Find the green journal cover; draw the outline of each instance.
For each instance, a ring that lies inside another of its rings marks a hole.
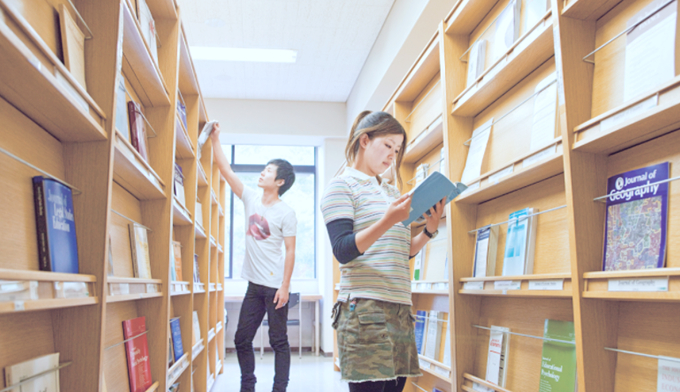
[[[544,340],[543,345],[540,377],[539,392],[574,392],[576,380],[576,351],[574,343],[566,343],[575,341],[574,326],[573,322],[545,319],[544,338],[555,339],[565,342],[560,342],[552,340]]]

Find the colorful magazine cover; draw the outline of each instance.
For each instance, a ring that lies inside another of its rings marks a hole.
[[[667,219],[668,183],[657,183],[669,178],[669,161],[619,174],[608,179],[607,197],[606,206],[607,206],[603,266],[604,271],[612,271],[663,268],[665,259]]]

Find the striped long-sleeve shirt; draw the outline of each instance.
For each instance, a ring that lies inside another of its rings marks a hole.
[[[340,265],[341,276],[340,281],[340,301],[355,298],[372,299],[395,303],[411,305],[411,290],[409,264],[409,256],[411,241],[411,233],[409,228],[398,223],[393,226],[363,253],[347,263]],[[351,220],[353,224],[353,232],[356,233],[376,223],[385,213],[389,204],[400,196],[398,189],[384,182],[379,185],[376,179],[352,168],[347,168],[342,174],[331,181],[324,194],[321,204],[321,210],[326,224],[340,220]]]

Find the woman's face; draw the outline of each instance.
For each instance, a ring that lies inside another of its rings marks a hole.
[[[370,175],[378,175],[386,171],[393,163],[396,159],[401,148],[404,138],[402,134],[389,134],[372,138],[371,140],[367,135],[361,135],[361,145],[364,156],[363,158],[371,172]]]

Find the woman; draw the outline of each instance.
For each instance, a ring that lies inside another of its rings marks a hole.
[[[388,113],[364,111],[356,119],[352,127],[345,153],[348,165],[342,174],[331,181],[320,204],[335,256],[340,263],[341,274],[339,300],[333,308],[334,326],[337,333],[342,379],[349,381],[349,392],[401,392],[407,378],[420,376],[411,307],[411,283],[409,259],[419,252],[436,233],[445,203],[441,201],[424,216],[427,223],[422,233],[412,237],[410,228],[400,223],[409,217],[411,199],[409,194],[401,196],[397,188],[382,181],[379,175],[392,166],[400,183],[399,170],[406,143],[406,133],[398,121]]]

